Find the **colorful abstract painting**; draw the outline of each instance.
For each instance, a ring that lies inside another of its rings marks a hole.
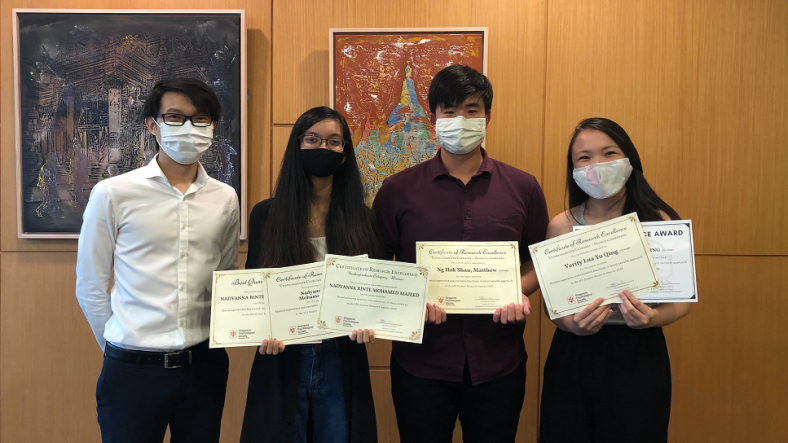
[[[420,163],[434,156],[438,146],[431,121],[427,97],[430,83],[434,75],[444,67],[454,64],[464,64],[484,73],[486,28],[474,28],[465,30],[450,29],[420,30],[388,30],[384,29],[358,30],[331,29],[331,50],[332,106],[345,116],[352,132],[358,162],[369,203],[373,200],[383,180],[387,177],[406,168]]]
[[[76,238],[81,227],[82,216],[93,186],[100,181],[148,164],[157,151],[157,143],[145,127],[143,109],[147,95],[157,81],[169,77],[187,77],[201,79],[214,89],[222,105],[222,117],[214,131],[215,141],[201,161],[209,175],[235,188],[240,200],[244,202],[242,155],[245,87],[243,80],[245,31],[242,11],[159,12],[63,11],[15,10],[15,61],[18,101],[17,154],[19,158],[19,236],[27,238],[46,237]]]

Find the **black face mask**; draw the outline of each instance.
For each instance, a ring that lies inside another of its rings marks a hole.
[[[301,160],[303,164],[305,172],[309,175],[317,177],[327,177],[332,175],[337,172],[342,164],[344,158],[344,154],[327,149],[318,148],[314,149],[300,149]]]

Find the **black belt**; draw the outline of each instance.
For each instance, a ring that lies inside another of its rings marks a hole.
[[[131,363],[162,366],[169,369],[183,367],[195,363],[206,356],[210,352],[207,340],[206,341],[186,349],[177,351],[167,352],[157,352],[130,350],[122,349],[111,344],[107,343],[105,347],[105,356],[118,360]]]

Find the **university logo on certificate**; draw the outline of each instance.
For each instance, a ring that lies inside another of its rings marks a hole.
[[[356,329],[374,329],[376,338],[417,343],[422,341],[430,274],[430,268],[410,263],[341,256],[326,254],[325,271],[323,289],[318,316],[318,329],[326,331],[342,331],[345,335]]]
[[[512,303],[519,305],[522,301],[519,245],[518,241],[488,242],[434,242],[416,242],[416,253],[417,263],[430,266],[431,274],[428,302],[440,307],[448,313],[491,314],[501,307]]]
[[[662,288],[657,268],[647,240],[636,213],[632,213],[575,231],[529,246],[545,304],[551,319],[558,318],[578,312],[598,298],[604,298],[604,304],[620,303],[619,293],[626,289],[639,298],[644,295]]]

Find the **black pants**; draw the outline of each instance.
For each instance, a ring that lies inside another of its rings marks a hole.
[[[671,398],[671,383],[670,366],[666,343],[661,328],[637,330],[624,326],[604,325],[598,333],[582,337],[556,329],[545,365],[540,418],[540,443],[667,443]]]
[[[475,386],[471,385],[467,364],[462,382],[450,382],[416,377],[404,370],[393,358],[391,364],[391,374],[392,392],[401,443],[451,443],[454,428],[458,415],[462,429],[464,443],[487,442],[503,443],[515,441],[516,434],[525,392],[525,361],[513,372],[495,380]]]
[[[187,366],[171,369],[158,366],[124,362],[105,356],[102,371],[97,383],[96,393],[98,417],[103,443],[161,443],[169,424],[172,443],[187,442],[218,442],[228,374],[229,359],[224,349],[213,349],[201,354],[202,358]]]

